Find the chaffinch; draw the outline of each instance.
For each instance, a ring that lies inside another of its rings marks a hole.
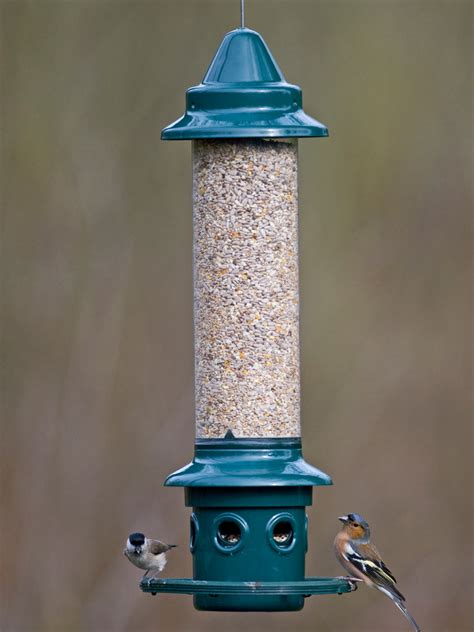
[[[422,631],[404,604],[405,598],[395,586],[396,580],[392,573],[385,564],[375,546],[370,543],[370,527],[363,517],[354,513],[344,516],[338,518],[343,524],[341,531],[337,535],[334,542],[335,555],[341,564],[353,577],[348,579],[363,581],[366,585],[376,588],[388,596],[396,605],[417,632]]]

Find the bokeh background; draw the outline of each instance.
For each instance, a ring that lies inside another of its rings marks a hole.
[[[190,460],[194,449],[193,390],[190,142],[160,143],[160,130],[183,113],[185,88],[199,82],[224,34],[239,24],[238,0],[1,1],[1,83],[3,260],[1,571],[1,632],[241,631],[406,631],[406,621],[384,595],[363,588],[348,596],[312,597],[300,613],[270,614],[197,613],[188,596],[151,597],[138,591],[139,572],[121,556],[126,535],[136,529],[179,545],[165,571],[169,576],[189,577],[188,516],[181,490],[162,487],[165,476]],[[331,548],[340,513],[357,510],[369,519],[377,545],[394,572],[423,631],[471,632],[474,624],[471,602],[472,520],[470,297],[471,108],[472,2],[456,0],[305,1],[247,0],[247,25],[261,32],[289,81],[303,86],[305,110],[329,126],[331,138],[300,142],[303,435],[305,458],[333,476],[335,487],[316,490],[311,516],[307,575],[341,574]]]

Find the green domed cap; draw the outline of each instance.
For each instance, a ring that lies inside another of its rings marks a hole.
[[[282,73],[260,34],[247,28],[240,28],[226,34],[201,84],[186,90],[186,111],[183,117],[164,129],[161,136],[163,140],[184,140],[204,138],[277,137],[317,137],[329,135],[326,127],[306,114],[302,108],[302,92],[299,87],[286,82]]]

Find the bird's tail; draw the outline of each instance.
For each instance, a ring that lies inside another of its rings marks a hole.
[[[411,624],[416,632],[421,632],[421,628],[418,625],[415,620],[406,607],[403,602],[397,599],[392,599],[395,604]]]

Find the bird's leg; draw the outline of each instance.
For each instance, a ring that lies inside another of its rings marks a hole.
[[[152,580],[156,578],[156,576],[159,571],[155,570],[153,574],[152,574],[148,580],[148,585],[150,586]]]
[[[346,580],[344,581],[355,582],[362,582],[365,580],[351,576],[337,576],[333,579]]]

